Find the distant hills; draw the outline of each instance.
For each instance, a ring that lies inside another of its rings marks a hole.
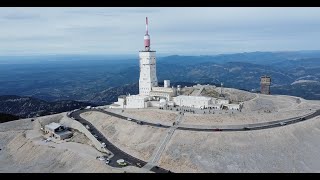
[[[29,97],[23,97],[12,95],[3,95],[5,96],[0,96],[0,112],[16,116],[17,117],[23,118],[39,116],[47,115],[52,114],[69,111],[75,109],[92,105],[91,103],[87,103],[74,101],[70,100],[57,101],[53,102],[49,102],[35,98]]]
[[[112,88],[98,93],[87,95],[87,102],[81,102],[69,100],[66,100],[50,102],[31,97],[24,97],[13,95],[4,95],[0,96],[0,113],[7,113],[0,116],[0,117],[4,122],[8,120],[15,119],[40,116],[70,111],[75,109],[82,108],[89,106],[103,105],[110,104],[117,101],[118,96],[128,94],[138,94],[139,90],[138,83],[129,84]],[[178,82],[171,84],[175,86],[179,84],[183,86],[191,86],[196,83]],[[164,85],[161,81],[158,85]]]
[[[174,64],[182,62],[188,64],[195,64],[203,62],[210,62],[217,63],[221,64],[231,62],[244,62],[256,64],[260,64],[264,65],[277,63],[288,60],[294,60],[314,58],[320,58],[320,50],[311,50],[307,51],[295,51],[273,52],[249,52],[230,54],[209,55],[195,56],[186,56],[174,55],[161,58],[158,58],[159,61],[167,63]]]
[[[12,98],[17,102],[0,100],[0,112],[21,116],[33,116],[38,114],[58,112],[90,104],[108,104],[117,100],[117,96],[128,93],[133,94],[138,94],[139,67],[138,53],[134,56],[121,57],[89,56],[73,55],[63,56],[11,57],[0,56],[0,95],[18,95]],[[157,74],[160,84],[166,79],[171,80],[171,84],[175,86],[180,83],[193,84],[214,84],[218,85],[223,82],[224,86],[256,92],[260,91],[260,75],[270,75],[272,79],[271,93],[298,96],[308,99],[320,100],[320,50],[309,51],[267,52],[251,52],[230,54],[195,56],[185,56],[175,55],[157,58]],[[19,97],[31,97],[29,99]]]

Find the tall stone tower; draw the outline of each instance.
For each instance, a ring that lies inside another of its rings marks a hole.
[[[156,72],[156,56],[155,51],[151,51],[150,48],[150,37],[148,33],[148,19],[146,16],[146,33],[144,37],[144,45],[145,49],[143,51],[139,51],[139,64],[140,68],[139,87],[139,94],[142,95],[149,95],[150,92],[152,88],[158,86],[158,82]]]
[[[269,95],[270,93],[271,77],[269,76],[264,75],[264,77],[263,75],[260,79],[261,89],[261,94],[265,94]]]

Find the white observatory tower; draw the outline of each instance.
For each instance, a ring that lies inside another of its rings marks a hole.
[[[142,95],[149,95],[149,94],[152,89],[152,87],[156,87],[158,86],[158,82],[156,72],[156,60],[155,51],[151,51],[150,48],[150,37],[148,33],[148,19],[146,16],[146,33],[144,37],[144,48],[146,48],[142,51],[139,51],[139,61],[140,69],[139,88],[139,94]]]

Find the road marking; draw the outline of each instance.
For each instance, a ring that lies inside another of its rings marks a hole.
[[[183,115],[181,114],[179,114],[179,116],[177,118],[175,125],[170,127],[168,130],[168,131],[165,136],[157,150],[153,153],[150,163],[155,164],[159,161],[162,154],[167,144],[170,140],[173,135],[175,130],[177,129],[178,125],[181,120]]]

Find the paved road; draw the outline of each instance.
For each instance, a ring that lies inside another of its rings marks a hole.
[[[211,127],[201,126],[183,125],[181,124],[177,129],[181,130],[200,131],[246,131],[257,130],[273,128],[282,126],[296,123],[307,120],[320,115],[320,110],[317,110],[317,111],[307,114],[308,115],[292,118],[286,119],[260,123],[250,124],[235,125],[231,125],[209,126]],[[286,123],[283,125],[279,124],[281,123]]]
[[[320,115],[320,110],[310,113],[307,115],[298,117],[281,120],[260,123],[239,125],[231,125],[209,126],[211,127],[205,126],[201,126],[186,125],[177,123],[173,126],[161,125],[154,123],[147,122],[139,120],[132,118],[131,122],[133,123],[142,122],[141,126],[142,125],[152,126],[160,128],[172,128],[181,130],[200,131],[208,131],[212,132],[221,131],[243,131],[258,130],[272,128],[282,126],[284,126],[279,123],[284,123],[287,125],[296,123],[307,120]],[[85,112],[96,111],[110,115],[118,118],[122,120],[128,121],[126,117],[122,115],[104,110],[98,109],[90,109],[86,110],[79,110],[70,114],[70,116],[75,118],[79,122],[88,124],[92,128],[91,132],[98,135],[98,139],[102,139],[101,143],[102,142],[106,142],[107,147],[105,147],[115,155],[112,157],[109,165],[116,167],[120,167],[116,162],[117,159],[123,159],[131,164],[135,166],[138,162],[142,166],[146,166],[147,162],[138,159],[124,152],[115,146],[104,137],[102,133],[101,133],[90,123],[84,119],[80,117],[80,114]],[[164,169],[157,166],[151,167],[151,171],[159,173],[166,173],[170,171]],[[156,160],[160,157],[157,155],[155,159]],[[154,163],[149,163],[150,166]]]
[[[198,91],[196,95],[196,96],[200,96],[201,92],[204,90],[204,86],[202,86]]]
[[[306,115],[293,118],[286,119],[273,121],[258,123],[251,124],[231,125],[220,125],[212,126],[196,125],[192,125],[180,124],[177,129],[181,130],[200,131],[241,131],[258,130],[272,128],[282,126],[284,126],[279,123],[284,123],[287,125],[297,123],[302,121],[307,120],[320,115],[320,110],[316,110],[315,112],[310,112],[310,113]],[[109,115],[114,116],[127,121],[127,117],[126,117],[122,115],[107,111],[103,110],[89,110],[92,111],[98,111]],[[147,125],[156,127],[160,127],[155,123],[152,123],[140,120],[134,119],[132,117],[132,122],[136,122],[140,121],[143,122],[143,125]],[[173,126],[161,125],[160,128],[169,128]]]
[[[94,127],[91,123],[80,117],[80,114],[89,111],[93,111],[91,110],[79,110],[74,112],[70,113],[70,117],[72,117],[76,120],[83,124],[88,125],[89,125],[90,129],[89,130],[92,134],[96,134],[98,136],[97,139],[102,143],[103,141],[106,145],[106,149],[107,149],[114,154],[113,155],[110,159],[110,161],[109,165],[113,167],[121,167],[115,162],[119,159],[123,159],[130,165],[137,166],[137,163],[140,163],[141,167],[147,164],[147,162],[143,161],[128,154],[118,148],[109,141],[108,140],[101,132]],[[159,167],[154,167],[150,170],[157,173],[168,173],[169,171]],[[100,112],[102,111],[100,110],[96,110]]]
[[[134,118],[130,118],[133,119],[130,121],[136,123],[140,122],[144,123],[140,125],[145,125],[157,127],[162,128],[168,128],[172,126],[170,126],[156,123],[152,123],[141,120],[138,120]],[[128,118],[128,117],[115,113],[109,111],[103,110],[96,109],[92,110],[88,110],[91,111],[97,111],[113,116],[118,118],[124,120],[129,121],[127,120]]]
[[[152,164],[157,164],[160,159],[161,155],[165,148],[167,144],[170,140],[174,132],[182,118],[182,117],[181,113],[177,118],[175,122],[175,125],[170,127],[165,136],[160,142],[157,147],[156,147],[154,152],[150,159],[151,159],[150,162]]]

